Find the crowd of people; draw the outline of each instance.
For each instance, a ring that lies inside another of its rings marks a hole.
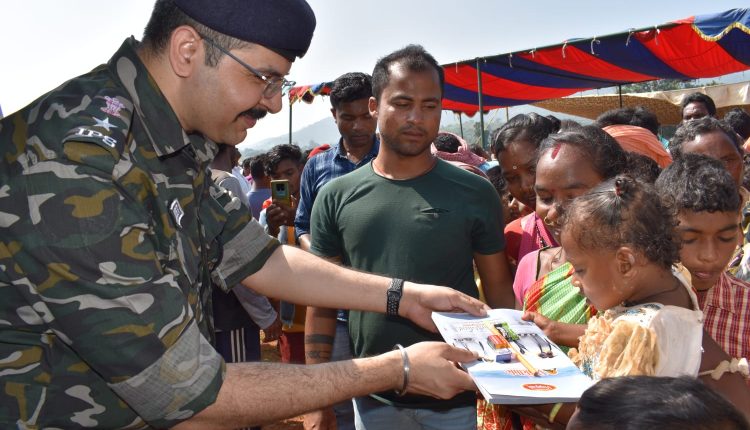
[[[333,81],[330,111],[342,138],[307,152],[292,144],[277,145],[263,155],[243,160],[236,147],[259,118],[279,111],[290,66],[308,50],[316,22],[306,1],[222,0],[222,7],[207,7],[206,0],[158,0],[141,42],[128,38],[107,64],[70,81],[0,122],[0,290],[3,298],[0,310],[0,425],[23,428],[241,428],[303,414],[305,429],[597,429],[642,428],[747,429],[750,416],[750,168],[746,168],[750,115],[738,108],[718,120],[713,100],[698,92],[684,98],[683,119],[670,139],[663,138],[657,116],[642,107],[614,109],[588,125],[531,113],[515,116],[490,135],[490,154],[439,127],[445,75],[437,60],[419,45],[409,45],[378,59],[371,74],[351,71]],[[488,308],[517,308],[557,343],[595,384],[575,403],[501,406],[485,403],[459,364],[475,361],[477,354],[442,343],[429,316],[434,311],[459,311],[483,316]],[[261,331],[266,340],[278,340],[283,364],[259,362]],[[271,184],[286,179],[289,201],[273,199]]]
[[[684,119],[670,141],[661,137],[657,116],[643,107],[614,109],[601,114],[591,126],[532,113],[515,116],[491,134],[493,156],[481,152],[453,133],[439,131],[424,156],[430,163],[400,165],[386,158],[380,171],[376,163],[395,149],[382,143],[385,127],[376,132],[376,117],[366,109],[370,97],[379,98],[367,73],[347,73],[334,81],[331,94],[332,113],[342,136],[338,142],[303,153],[295,145],[279,145],[267,153],[244,161],[248,181],[283,178],[267,160],[264,176],[251,177],[251,165],[288,152],[293,205],[270,223],[262,213],[259,222],[284,243],[299,245],[302,237],[309,251],[357,269],[431,283],[450,285],[495,307],[517,307],[562,347],[590,378],[703,375],[706,384],[744,408],[747,404],[745,360],[750,356],[750,295],[744,250],[750,209],[745,186],[744,128],[750,127],[750,115],[740,109],[731,110],[722,121],[715,118],[713,100],[701,93],[690,94],[683,103]],[[565,423],[576,411],[571,406],[559,407],[550,421],[548,411],[493,406],[467,395],[447,402],[385,393],[354,399],[355,415],[347,402],[306,415],[305,428],[367,428],[454,427],[444,421],[462,418],[464,429],[476,418],[481,429],[532,428],[545,419],[550,423]],[[296,325],[302,333],[294,347],[309,364],[383,352],[395,343],[409,344],[437,337],[417,333],[413,324],[370,313],[347,313],[341,310],[310,308],[306,325],[304,308],[298,307]],[[398,208],[428,200],[431,217],[427,236],[420,236],[420,219]],[[404,61],[429,55],[413,46],[380,61]],[[503,235],[476,220],[497,218],[500,212],[505,224]],[[478,242],[491,248],[472,247],[458,267],[460,253],[444,250]],[[449,164],[474,174],[438,179]],[[473,226],[475,238],[450,233],[454,224]],[[503,247],[488,240],[504,239],[504,264],[489,258]],[[601,426],[572,424],[576,428],[620,428],[601,417]],[[662,412],[658,419],[677,425],[686,419]],[[442,212],[470,218],[439,224]],[[441,425],[431,424],[430,411],[437,411]],[[327,188],[328,176],[346,176]],[[500,293],[511,284],[513,297]],[[727,422],[743,422],[735,412]],[[740,376],[723,376],[722,371],[739,372]],[[590,281],[585,274],[588,270],[598,272]],[[490,275],[488,268],[508,267]],[[640,405],[621,405],[636,411]],[[675,387],[687,381],[676,378]]]

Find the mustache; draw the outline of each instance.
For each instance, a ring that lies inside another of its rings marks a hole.
[[[264,117],[267,113],[268,112],[264,109],[260,108],[252,108],[248,110],[241,113],[240,116],[246,115],[251,117],[255,119],[260,119]]]

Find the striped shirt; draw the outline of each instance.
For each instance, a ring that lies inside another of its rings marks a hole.
[[[301,179],[300,188],[300,198],[295,221],[296,237],[310,233],[310,220],[313,204],[321,188],[331,180],[351,172],[373,160],[378,155],[379,145],[378,137],[374,136],[374,142],[370,152],[363,157],[358,163],[354,163],[348,159],[341,139],[328,150],[315,155],[305,165]]]
[[[715,286],[705,291],[698,291],[697,295],[700,306],[704,313],[704,326],[706,330],[719,345],[732,357],[739,358],[744,357],[750,359],[750,284],[724,272]]]

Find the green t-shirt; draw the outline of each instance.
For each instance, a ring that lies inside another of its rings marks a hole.
[[[409,180],[391,180],[377,175],[370,164],[332,181],[323,188],[314,204],[311,222],[312,251],[318,255],[328,257],[340,256],[345,265],[361,270],[421,283],[449,286],[477,298],[478,292],[473,273],[473,253],[493,254],[504,250],[502,211],[497,193],[488,180],[438,159],[436,166],[426,174]],[[440,336],[422,329],[406,319],[387,317],[381,313],[352,311],[349,317],[349,328],[355,356],[364,357],[390,351],[396,343],[408,345],[427,340],[442,340]]]

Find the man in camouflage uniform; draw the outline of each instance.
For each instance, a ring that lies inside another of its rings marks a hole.
[[[408,359],[397,351],[375,357],[320,366],[289,366],[267,363],[225,364],[207,340],[211,332],[211,282],[225,289],[238,284],[284,300],[319,306],[384,312],[389,279],[342,269],[269,238],[236,199],[210,181],[208,166],[217,149],[214,140],[237,145],[260,116],[281,110],[280,90],[294,58],[302,56],[308,48],[316,20],[305,0],[158,0],[142,43],[128,38],[107,64],[68,82],[0,121],[0,392],[0,428],[163,428],[234,428],[290,416],[366,393],[404,387],[413,392],[448,398],[474,384],[451,362],[471,360],[475,356],[440,343],[407,347]],[[482,305],[450,290],[406,282],[401,298],[389,295],[397,313],[430,328],[430,309],[461,309],[481,314]]]

